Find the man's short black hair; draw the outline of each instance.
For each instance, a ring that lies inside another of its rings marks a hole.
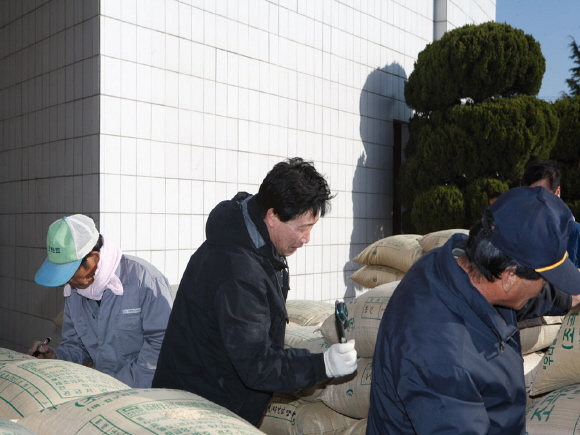
[[[514,260],[495,247],[491,242],[495,224],[492,213],[486,209],[482,218],[474,224],[470,231],[465,252],[469,261],[469,272],[483,276],[487,281],[491,282],[500,278],[503,271],[507,268],[513,268],[515,275],[523,279],[532,280],[540,279],[541,275],[533,269],[523,265]]]
[[[262,217],[266,216],[267,211],[272,208],[274,212],[283,223],[296,218],[307,212],[312,212],[316,217],[319,213],[322,218],[330,209],[330,201],[333,197],[326,180],[314,167],[312,162],[305,161],[301,158],[295,157],[276,164],[268,173],[263,181],[255,198]]]
[[[554,194],[560,186],[561,180],[561,173],[558,167],[558,163],[553,160],[548,160],[546,161],[535,161],[529,164],[526,168],[523,175],[523,183],[525,186],[529,186],[538,181],[544,179],[548,181],[551,190]]]

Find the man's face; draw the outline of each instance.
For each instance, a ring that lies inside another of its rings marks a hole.
[[[546,282],[545,278],[541,278],[537,280],[529,280],[517,277],[516,278],[517,280],[510,292],[509,304],[506,303],[507,306],[516,310],[520,309],[531,299],[539,294]]]
[[[94,281],[95,276],[98,263],[99,255],[95,252],[88,256],[86,260],[86,265],[81,264],[73,276],[68,283],[72,288],[79,289],[85,289],[91,285]]]
[[[309,242],[310,238],[310,231],[319,218],[311,212],[306,213],[286,222],[282,222],[271,208],[268,212],[265,219],[270,237],[279,255],[284,256],[290,256],[299,248]]]

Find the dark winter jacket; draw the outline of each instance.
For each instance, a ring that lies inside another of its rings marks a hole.
[[[377,339],[372,370],[371,404],[367,431],[368,435],[425,434],[484,434],[511,435],[524,434],[526,395],[520,341],[515,312],[510,309],[492,306],[471,283],[467,274],[461,269],[452,253],[452,248],[464,248],[466,236],[457,234],[442,247],[423,256],[408,272],[396,289],[383,315]],[[565,313],[561,307],[550,307],[552,311],[542,315],[560,315]]]
[[[312,354],[307,350],[283,348],[287,315],[285,303],[289,285],[286,259],[279,256],[270,240],[266,226],[255,207],[253,197],[242,191],[231,200],[220,203],[209,215],[206,227],[207,239],[191,258],[181,281],[170,318],[153,383],[153,387],[182,389],[198,394],[229,409],[255,425],[260,421],[273,392],[289,392],[312,385],[326,378],[323,354]]]

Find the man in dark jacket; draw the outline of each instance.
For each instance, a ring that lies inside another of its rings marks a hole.
[[[515,311],[520,309],[540,292],[546,280],[570,295],[580,293],[580,272],[566,256],[567,242],[574,220],[569,208],[556,196],[542,187],[519,187],[503,194],[488,209],[470,231],[469,237],[457,234],[442,247],[425,255],[410,269],[396,289],[385,311],[379,329],[373,362],[373,374],[367,434],[524,434],[526,396],[520,342]],[[569,307],[569,301],[555,297],[553,306],[543,304],[544,312],[529,315],[564,315]]]
[[[296,158],[277,164],[267,175],[255,196],[240,191],[232,200],[220,202],[209,215],[206,227],[206,240],[191,258],[179,286],[153,382],[153,387],[181,389],[195,393],[227,408],[255,425],[259,423],[274,392],[288,392],[311,386],[330,377],[348,375],[356,370],[356,353],[353,342],[332,345],[324,354],[313,354],[303,349],[284,349],[285,326],[288,320],[285,303],[289,286],[288,266],[285,258],[310,241],[310,231],[319,218],[326,213],[331,195],[326,181],[309,162]]]

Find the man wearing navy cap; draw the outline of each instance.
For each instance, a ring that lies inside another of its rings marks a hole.
[[[109,239],[100,234],[91,218],[80,213],[55,221],[49,228],[47,238],[47,257],[35,276],[36,283],[49,287],[64,286],[65,303],[62,330],[62,340],[59,347],[55,349],[39,341],[34,342],[28,353],[42,359],[61,359],[85,365],[92,362],[94,368],[108,374],[134,388],[149,388],[151,384],[173,301],[168,280],[154,266],[139,258],[126,255]]]
[[[425,255],[410,269],[396,289],[384,313],[378,334],[373,362],[370,411],[368,421],[367,434],[431,434],[438,433],[461,434],[525,434],[525,413],[526,397],[520,341],[515,312],[539,294],[546,281],[570,295],[580,294],[580,272],[567,257],[567,243],[574,221],[571,211],[558,197],[542,187],[518,187],[503,194],[486,211],[481,219],[472,227],[468,237],[457,233],[443,246]],[[564,315],[570,308],[570,299],[544,305],[545,312],[538,315]]]

